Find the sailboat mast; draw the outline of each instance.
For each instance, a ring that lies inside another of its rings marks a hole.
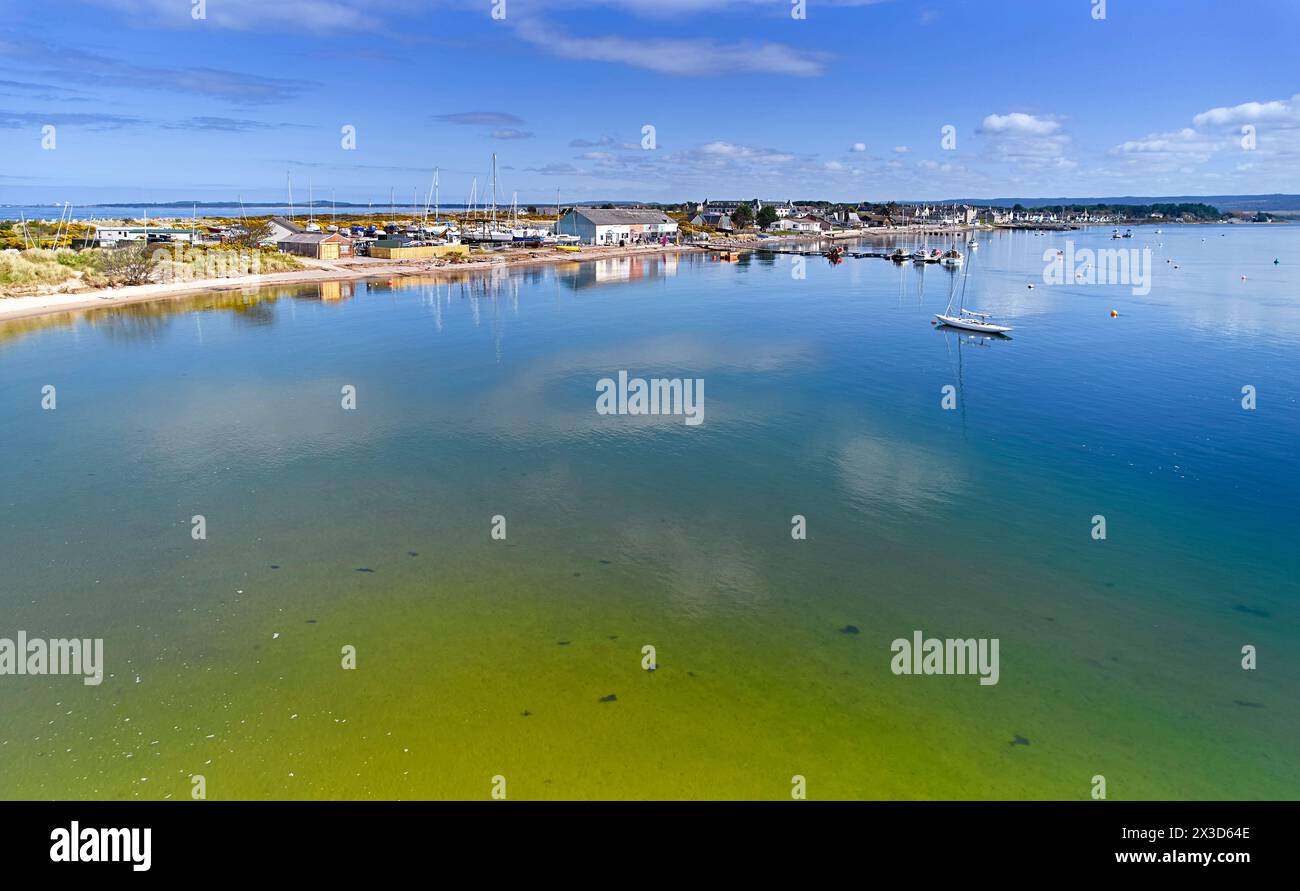
[[[492,202],[491,221],[495,230],[497,206],[497,158],[496,153],[492,153]]]

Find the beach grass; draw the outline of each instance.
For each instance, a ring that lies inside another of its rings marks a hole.
[[[0,298],[36,294],[54,290],[67,291],[107,287],[115,284],[112,260],[114,252],[108,249],[96,248],[82,250],[42,249],[0,251]],[[291,271],[303,268],[303,264],[294,256],[267,250],[244,251],[225,247],[190,247],[158,245],[162,252],[153,267],[153,281],[183,281]]]

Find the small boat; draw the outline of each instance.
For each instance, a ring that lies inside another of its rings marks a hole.
[[[954,249],[944,253],[940,261],[944,266],[954,268],[961,265],[964,261],[963,255],[958,251]]]
[[[962,309],[957,316],[939,312],[935,317],[940,324],[955,328],[988,334],[1001,334],[1014,330],[1012,327],[996,324],[989,321],[991,314]]]
[[[577,244],[557,244],[553,246],[555,250],[570,252],[579,252],[581,249]]]
[[[990,335],[1002,335],[1012,330],[1012,327],[991,322],[991,314],[966,309],[964,305],[966,284],[966,279],[969,275],[969,270],[963,274],[962,286],[959,300],[956,293],[950,294],[949,300],[944,312],[935,314],[935,324]],[[953,305],[955,299],[958,304],[957,314],[953,314]]]
[[[822,255],[834,263],[841,262],[845,254],[845,248],[842,246],[836,246],[826,250]]]
[[[901,263],[907,260],[909,255],[900,247],[895,249],[892,253],[890,253],[888,258],[892,261],[897,263]]]

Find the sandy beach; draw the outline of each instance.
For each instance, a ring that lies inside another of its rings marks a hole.
[[[550,249],[514,249],[475,256],[468,262],[455,263],[433,260],[406,262],[360,257],[329,261],[300,258],[306,268],[293,271],[259,275],[164,282],[126,287],[56,292],[35,295],[0,298],[0,321],[21,319],[52,313],[83,310],[281,284],[309,284],[328,281],[418,276],[457,275],[467,272],[555,263],[580,262],[623,257],[703,251],[705,247],[692,245],[643,245],[624,247],[584,246],[579,253]]]

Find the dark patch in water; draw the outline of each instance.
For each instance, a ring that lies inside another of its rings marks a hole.
[[[521,714],[521,716],[526,717],[531,716],[532,714],[529,710],[525,709]]]
[[[1237,604],[1232,608],[1238,612],[1262,618],[1271,618],[1271,612],[1242,604]]]
[[[412,551],[407,551],[408,555],[412,557],[415,557],[419,555],[418,552]]]
[[[1234,700],[1235,704],[1242,707],[1253,708],[1259,708],[1261,709],[1265,707],[1263,704],[1259,703],[1240,700]]]
[[[306,622],[308,624],[316,624],[318,620],[314,619],[307,619]]]
[[[611,565],[612,561],[604,559],[602,559],[598,561],[604,565]]]
[[[556,643],[560,646],[568,646],[571,642],[567,640],[561,640]]]
[[[610,635],[606,637],[609,640],[613,640],[617,639],[618,635]]]
[[[608,694],[610,695],[601,698],[598,700],[602,703],[613,702],[617,700],[616,694]]]
[[[1031,742],[1026,738],[1015,733],[1013,740],[1008,744],[1012,746],[1020,745],[1029,746]]]
[[[575,577],[580,577],[582,573],[578,572],[574,572],[573,575]]]
[[[695,673],[692,671],[688,671],[687,674],[691,677],[695,677]]]
[[[270,569],[275,570],[282,568],[278,565],[270,565]]]
[[[844,634],[853,635],[860,634],[859,630],[856,626],[852,625],[847,625],[840,629],[840,633]]]
[[[356,572],[374,573],[375,571],[371,568],[366,567],[356,568]]]

